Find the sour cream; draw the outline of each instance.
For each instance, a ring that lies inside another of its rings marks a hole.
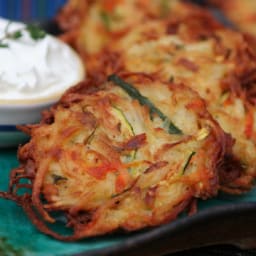
[[[23,101],[30,100],[36,101],[62,94],[66,89],[82,80],[85,76],[84,67],[81,60],[77,54],[67,45],[53,36],[47,35],[43,38],[38,40],[34,40],[25,29],[25,24],[16,22],[10,22],[7,20],[0,18],[0,36],[1,44],[7,45],[7,47],[0,47],[0,103],[5,102],[19,100]],[[8,33],[12,33],[18,30],[22,30],[22,37],[14,39],[6,39],[2,40],[6,32],[6,28],[8,28]]]

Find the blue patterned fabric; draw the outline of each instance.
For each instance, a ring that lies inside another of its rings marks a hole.
[[[8,19],[15,20],[31,21],[36,20],[43,20],[48,19],[53,17],[59,9],[67,0],[0,0],[0,16],[1,16]]]

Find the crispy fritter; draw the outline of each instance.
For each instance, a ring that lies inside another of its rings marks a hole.
[[[19,158],[22,164],[20,168],[13,171],[11,189],[14,198],[17,189],[25,184],[19,181],[28,178],[31,183],[32,195],[16,196],[18,201],[24,208],[34,223],[42,231],[62,240],[75,240],[90,236],[105,234],[119,229],[132,230],[163,224],[174,219],[196,198],[208,198],[216,195],[219,186],[217,169],[222,163],[223,157],[230,149],[232,142],[206,110],[204,101],[193,91],[183,85],[163,82],[152,76],[127,74],[122,77],[112,75],[108,82],[97,88],[88,81],[70,90],[55,107],[45,114],[41,124],[26,127],[31,136],[31,141],[19,149]],[[53,212],[61,213],[67,220],[67,225],[73,229],[73,235],[67,237],[54,233],[43,222],[55,222]]]
[[[84,58],[89,74],[103,80],[113,72],[117,73],[126,70],[130,72],[155,73],[159,78],[184,83],[199,92],[200,96],[206,100],[209,110],[225,131],[231,133],[235,140],[233,157],[227,156],[226,167],[221,168],[220,176],[223,190],[233,193],[238,193],[249,190],[252,186],[256,173],[256,115],[255,111],[256,95],[255,87],[256,83],[256,53],[253,38],[227,29],[221,25],[204,9],[176,0],[170,1],[150,0],[142,1],[138,0],[128,1],[123,0],[117,1],[109,1],[112,10],[107,12],[108,24],[102,15],[106,2],[98,0],[89,2],[77,30],[77,35],[73,40],[73,44],[77,50]],[[115,14],[121,19],[114,19]],[[63,12],[60,17],[65,18]],[[124,18],[133,16],[133,19]]]
[[[109,0],[107,1],[103,0],[85,1],[70,0],[65,7],[59,14],[57,18],[59,24],[66,32],[63,37],[67,41],[74,46],[79,53],[87,57],[99,52],[106,46],[110,45],[121,38],[140,24],[146,24],[147,20],[158,19],[164,19],[167,17],[174,17],[172,18],[181,20],[190,19],[194,25],[204,26],[207,31],[207,29],[219,26],[218,22],[213,19],[207,12],[203,12],[198,7],[179,0]],[[197,22],[197,18],[201,19],[201,24]],[[89,60],[87,59],[87,65],[89,64]],[[205,25],[207,22],[207,28]]]
[[[247,41],[242,34],[223,28],[219,28],[205,33],[204,29],[196,29],[190,21],[176,22],[168,19],[163,20],[153,20],[136,27],[120,39],[108,46],[108,52],[115,53],[115,59],[108,58],[110,63],[104,62],[104,69],[111,73],[123,70],[130,72],[139,72],[157,75],[161,79],[183,83],[195,90],[206,100],[209,111],[225,131],[231,134],[236,141],[233,150],[234,154],[233,165],[231,169],[230,157],[227,157],[227,168],[221,170],[222,189],[228,192],[237,193],[251,188],[256,174],[256,120],[254,83],[256,67],[256,58]],[[98,57],[98,63],[93,67],[97,70],[96,66],[100,64]],[[111,63],[119,63],[119,68]],[[193,33],[193,37],[188,36]]]

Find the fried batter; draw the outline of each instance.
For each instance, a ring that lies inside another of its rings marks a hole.
[[[223,12],[241,31],[249,33],[255,36],[256,36],[256,1],[254,0],[224,0],[226,1],[218,0],[209,0],[209,2],[213,4],[222,10]]]
[[[165,83],[152,76],[127,74],[121,78],[113,74],[109,79],[110,81],[96,88],[93,83],[81,84],[64,95],[60,103],[45,114],[41,124],[27,127],[31,137],[30,142],[19,149],[19,158],[22,164],[20,168],[13,171],[11,189],[13,195],[22,184],[18,182],[25,177],[31,181],[32,195],[16,196],[18,201],[24,208],[34,223],[42,231],[62,240],[75,240],[90,236],[105,234],[119,229],[132,230],[163,224],[174,219],[196,198],[208,198],[216,195],[219,186],[217,169],[222,163],[224,155],[230,150],[231,140],[207,112],[204,101],[195,92],[181,84]],[[43,222],[55,222],[52,212],[58,212],[67,218],[67,225],[73,229],[73,235],[65,237],[50,230]],[[200,104],[200,109],[194,106]]]
[[[252,186],[256,173],[256,126],[255,95],[254,85],[256,65],[256,57],[246,39],[242,34],[223,28],[218,28],[205,32],[204,27],[200,28],[188,20],[175,22],[166,18],[165,20],[152,20],[135,28],[114,43],[109,46],[108,50],[114,58],[109,57],[99,69],[111,73],[123,70],[130,72],[139,72],[157,75],[160,79],[169,80],[185,84],[195,90],[206,100],[209,111],[225,131],[231,134],[236,141],[233,149],[234,155],[232,160],[234,164],[230,169],[230,159],[228,155],[227,168],[221,168],[222,185],[222,189],[227,192],[236,193],[249,190]],[[93,65],[95,71],[100,63],[98,57],[97,65]],[[101,53],[107,58],[107,53]],[[235,175],[229,175],[232,171]],[[228,182],[227,176],[231,178]]]
[[[172,17],[179,20],[188,19],[194,24],[201,26],[201,24],[197,22],[197,18],[208,25],[208,29],[219,26],[218,22],[213,19],[209,13],[203,12],[198,7],[179,0],[110,0],[106,1],[104,0],[84,1],[70,0],[57,17],[59,24],[66,33],[64,34],[63,39],[72,44],[81,55],[86,59],[86,66],[90,65],[90,59],[91,55],[98,53],[106,46],[110,45],[134,29],[138,25],[147,23],[147,21],[154,19],[164,19],[167,17]]]

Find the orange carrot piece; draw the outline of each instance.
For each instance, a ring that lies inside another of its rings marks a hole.
[[[105,11],[110,13],[113,12],[117,5],[121,3],[123,0],[105,0],[103,3],[103,8]]]
[[[187,104],[186,106],[188,109],[197,110],[204,109],[205,105],[204,101],[200,99],[197,99]]]
[[[127,171],[123,170],[122,169],[119,173],[119,174],[116,179],[115,187],[116,189],[116,193],[119,193],[123,191],[126,187],[128,183],[129,177]]]
[[[253,133],[253,129],[254,119],[253,111],[251,110],[249,110],[246,116],[245,124],[245,128],[244,133],[245,131],[245,135],[247,138],[251,138],[251,137]]]

